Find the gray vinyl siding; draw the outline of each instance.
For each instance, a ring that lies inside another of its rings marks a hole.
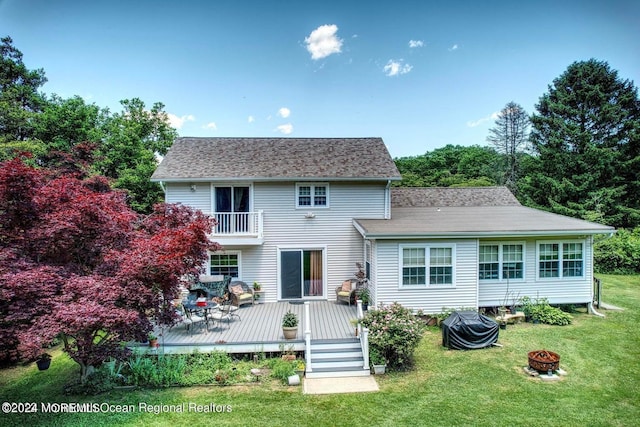
[[[262,210],[264,214],[264,243],[259,246],[226,248],[242,251],[242,280],[251,283],[256,280],[261,283],[265,292],[264,297],[266,302],[276,301],[278,297],[278,247],[295,248],[325,248],[326,267],[324,298],[335,299],[335,287],[341,284],[345,279],[353,278],[356,271],[355,262],[363,262],[363,241],[361,236],[355,229],[352,222],[353,218],[384,218],[384,202],[385,184],[329,183],[330,208],[296,208],[295,181],[284,183],[254,183],[253,203],[255,211]],[[315,218],[304,218],[309,211],[315,213]]]
[[[417,310],[422,310],[427,313],[435,313],[443,311],[443,308],[468,308],[477,306],[477,245],[476,240],[421,240],[417,241],[376,241],[376,259],[375,304],[397,302],[404,306]],[[417,288],[401,287],[400,263],[401,259],[399,249],[401,244],[414,245],[428,244],[437,246],[438,244],[449,245],[455,245],[454,272],[454,286],[430,286]]]
[[[592,238],[572,237],[537,239],[526,239],[525,244],[525,281],[509,280],[507,292],[507,281],[497,282],[492,282],[479,281],[479,306],[499,306],[505,303],[505,297],[508,292],[507,305],[512,304],[513,299],[527,296],[531,298],[547,298],[551,304],[588,303],[592,301],[593,264],[592,259]],[[584,277],[575,278],[537,279],[538,264],[537,253],[537,243],[545,241],[561,242],[574,241],[583,243],[584,259]],[[515,238],[514,241],[524,241]],[[506,242],[505,239],[498,242]]]

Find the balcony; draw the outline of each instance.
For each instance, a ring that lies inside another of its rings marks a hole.
[[[263,237],[263,211],[255,212],[217,212],[210,215],[215,219],[217,223],[211,236],[212,239],[222,245],[262,245],[264,240]]]

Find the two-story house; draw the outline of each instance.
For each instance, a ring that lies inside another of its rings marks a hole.
[[[593,296],[593,235],[613,233],[613,228],[521,206],[509,191],[503,188],[391,188],[401,177],[381,138],[178,138],[154,173],[151,180],[162,183],[168,203],[181,203],[199,209],[216,218],[218,224],[211,237],[224,247],[220,252],[211,253],[206,268],[208,275],[229,275],[249,283],[256,281],[263,285],[265,302],[289,300],[335,300],[335,287],[354,275],[356,262],[363,262],[369,277],[373,303],[398,301],[407,307],[438,313],[444,308],[496,306],[502,304],[506,294],[548,298],[553,303],[591,303]]]

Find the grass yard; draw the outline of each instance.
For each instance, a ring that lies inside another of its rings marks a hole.
[[[62,395],[62,385],[77,373],[77,365],[57,352],[49,370],[41,372],[33,365],[0,371],[0,402],[37,402],[38,414],[0,414],[0,426],[170,426],[230,425],[279,426],[298,425],[321,426],[586,426],[637,426],[640,416],[640,276],[599,276],[603,279],[605,302],[626,308],[623,312],[608,312],[605,319],[581,313],[575,314],[571,326],[555,326],[524,324],[512,326],[501,332],[499,342],[505,346],[473,351],[450,351],[442,348],[440,330],[431,327],[418,348],[415,369],[409,372],[388,374],[378,378],[380,392],[363,394],[303,395],[301,387],[286,387],[274,382],[246,386],[174,388],[156,390],[118,391],[92,397],[75,397]],[[569,373],[558,382],[544,382],[524,375],[522,368],[527,365],[527,352],[543,348],[557,352],[561,357],[560,366]],[[41,412],[40,402],[90,402],[117,405],[134,405],[136,412],[124,413],[45,414]],[[141,402],[149,405],[216,404],[230,407],[230,412],[214,413],[185,412],[141,413],[138,409]]]

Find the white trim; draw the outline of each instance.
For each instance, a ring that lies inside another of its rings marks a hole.
[[[508,245],[520,245],[522,248],[522,260],[520,261],[522,264],[522,278],[509,278],[508,282],[525,282],[527,269],[526,264],[526,241],[480,241],[478,247],[478,272],[477,277],[479,282],[483,284],[486,283],[499,283],[508,281],[503,276],[503,246]],[[498,262],[499,266],[498,275],[499,275],[498,279],[479,279],[480,269],[480,246],[490,246],[488,245],[498,246]]]
[[[282,285],[281,280],[281,252],[284,251],[301,250],[299,251],[319,250],[322,252],[323,278],[323,295],[319,296],[306,296],[302,295],[301,299],[313,299],[322,300],[327,299],[328,291],[327,286],[328,282],[327,278],[328,270],[327,262],[328,258],[328,245],[280,245],[276,247],[276,272],[277,300],[282,301],[281,288]],[[293,299],[285,299],[288,300],[295,300]]]
[[[242,250],[222,250],[220,251],[208,251],[208,258],[206,264],[206,271],[209,276],[211,273],[211,255],[237,255],[238,267],[238,277],[231,277],[234,279],[242,280]]]
[[[456,265],[457,261],[456,256],[456,244],[450,243],[445,243],[441,244],[435,243],[425,243],[421,244],[398,244],[398,290],[404,290],[427,289],[448,289],[456,287]],[[403,257],[403,249],[425,249],[425,284],[407,285],[403,285],[403,270],[404,266]],[[430,250],[433,249],[444,249],[442,248],[451,249],[451,265],[452,283],[442,284],[429,284],[430,270]]]
[[[536,271],[536,281],[544,282],[558,280],[564,280],[568,281],[573,280],[584,280],[586,277],[586,271],[587,265],[585,253],[587,248],[587,243],[585,239],[569,239],[567,240],[540,240],[536,241],[535,271]],[[563,244],[578,243],[582,245],[582,274],[579,276],[563,276]],[[550,277],[540,277],[540,244],[558,244],[558,276]]]
[[[326,209],[330,207],[330,186],[328,182],[297,182],[295,185],[295,205],[296,209]],[[300,187],[310,187],[310,205],[300,205],[299,201],[300,197],[299,190]],[[322,205],[315,205],[315,191],[316,187],[324,187],[327,193],[323,196],[326,198],[326,204]]]

